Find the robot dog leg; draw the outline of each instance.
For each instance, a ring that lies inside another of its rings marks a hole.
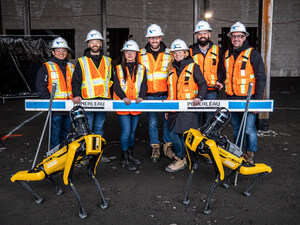
[[[201,131],[193,129],[191,129],[185,133],[185,145],[188,158],[190,165],[191,173],[194,173],[193,168],[199,154],[207,158],[211,158],[216,172],[216,178],[210,190],[206,204],[202,212],[208,215],[211,211],[210,206],[210,201],[214,192],[220,181],[224,180],[224,165],[232,170],[233,170],[224,183],[223,186],[228,188],[230,179],[236,172],[246,175],[252,175],[257,174],[257,176],[243,194],[250,197],[254,185],[267,173],[271,173],[272,169],[267,165],[260,163],[253,165],[249,163],[242,157],[243,153],[239,147],[227,140],[227,137],[219,135],[221,131],[230,119],[230,112],[224,108],[219,108],[212,116],[210,120],[204,126]],[[184,203],[187,204],[190,202],[187,193],[192,177],[190,173],[185,194]]]

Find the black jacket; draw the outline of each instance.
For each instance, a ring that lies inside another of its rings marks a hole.
[[[197,129],[198,112],[176,112],[174,113],[169,113],[168,116],[168,129],[171,131],[176,123],[175,129],[175,133],[182,134],[191,128],[193,128]],[[193,73],[193,77],[198,86],[198,94],[196,97],[201,99],[202,100],[203,100],[205,95],[206,95],[207,89],[207,84],[199,66],[195,64]],[[176,70],[177,75],[180,76],[181,73],[185,67],[187,65],[194,62],[192,58],[189,56],[184,59],[178,62],[174,61],[172,64],[173,66]]]
[[[126,95],[124,91],[121,88],[117,73],[118,72],[115,72],[115,76],[116,76],[114,80],[114,90],[116,94],[121,100],[126,97]],[[140,88],[139,97],[143,99],[145,99],[147,92],[147,82],[146,71],[145,71],[142,83]],[[126,67],[128,68],[131,78],[133,76],[134,68],[135,63],[126,63]]]
[[[217,72],[218,82],[222,83],[224,79],[223,77],[222,64],[222,51],[220,47],[219,49],[219,60]],[[192,45],[188,47],[192,50],[192,55],[201,54],[202,54],[205,59],[206,55],[206,54],[204,55],[202,51],[201,51],[198,43],[195,43]],[[211,41],[209,41],[209,46],[208,50],[215,44]],[[213,92],[218,90],[208,90],[208,92]],[[196,61],[195,63],[197,63]]]
[[[263,98],[264,89],[266,84],[266,79],[264,63],[260,54],[257,50],[253,49],[251,52],[250,58],[250,62],[253,68],[255,77],[255,93],[252,97],[253,99],[257,99],[258,100]],[[242,51],[244,51],[250,47],[250,46],[247,39],[239,49],[233,49],[232,44],[230,49],[229,50],[229,56],[233,55],[234,56],[234,60],[236,60],[239,55]],[[225,53],[222,58],[222,65],[223,75],[225,79],[226,77],[226,70],[224,65],[225,59]],[[245,99],[248,97],[244,96],[237,96],[235,95],[231,96],[227,95],[228,100],[229,99]]]
[[[147,52],[147,53],[151,53],[156,61],[157,58],[159,53],[164,52],[167,47],[162,41],[160,44],[160,49],[157,51],[153,51],[151,48],[149,43],[146,44],[145,48]]]
[[[81,67],[79,62],[76,63],[74,74],[73,72],[72,85],[73,97],[82,97],[81,93],[82,79],[82,72]],[[99,55],[92,55],[90,54],[90,50],[89,48],[84,51],[84,56],[91,58],[97,68],[99,67],[101,59],[103,55],[102,50]],[[113,70],[111,67],[111,80],[113,80]],[[97,99],[107,99],[105,98],[94,98]],[[112,86],[110,89],[112,95]]]

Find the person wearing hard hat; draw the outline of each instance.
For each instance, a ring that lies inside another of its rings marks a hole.
[[[197,39],[197,42],[190,46],[190,53],[193,58],[195,63],[197,63],[200,67],[201,71],[205,78],[207,82],[208,89],[207,93],[205,97],[206,100],[213,100],[217,98],[218,89],[219,90],[223,89],[222,80],[222,71],[221,60],[222,54],[218,46],[213,43],[210,39],[211,37],[211,33],[212,29],[208,22],[204,21],[199,21],[195,27],[194,33]],[[203,112],[203,124],[205,124],[213,113],[214,112]],[[211,159],[204,157],[205,162],[208,164],[212,164]],[[201,113],[198,113],[199,120],[198,122],[200,127],[201,117]]]
[[[263,98],[264,90],[266,83],[265,67],[260,53],[249,45],[247,38],[250,34],[246,31],[246,27],[241,22],[237,22],[232,25],[230,31],[227,35],[231,41],[231,46],[224,54],[222,63],[224,76],[226,74],[225,87],[225,91],[228,99],[233,100],[239,99],[245,100],[247,96],[249,84],[251,82],[253,83],[253,87],[251,95],[251,99],[259,100]],[[257,150],[257,132],[255,124],[256,117],[256,113],[248,112],[245,131],[245,137],[246,143],[244,147],[245,151],[244,157],[249,163],[254,164],[254,155]],[[233,112],[231,114],[234,139],[236,141],[243,116],[243,112]],[[241,138],[241,134],[238,141],[240,142]],[[239,142],[238,146],[240,146]]]
[[[112,78],[112,71],[111,58],[104,56],[102,50],[101,50],[103,38],[102,34],[96,30],[92,30],[87,34],[86,41],[88,48],[84,51],[84,56],[79,58],[75,68],[74,74],[72,82],[73,92],[73,103],[79,104],[82,99],[87,100],[96,100],[94,99],[109,100],[111,97],[111,93],[110,89],[113,83]],[[92,111],[90,112],[86,112],[90,128],[94,134],[100,134],[103,138],[103,127],[106,117],[107,112],[96,112]],[[102,156],[101,160],[104,162],[110,161],[110,159],[106,157]]]
[[[198,64],[194,63],[193,59],[189,54],[189,49],[184,41],[179,39],[177,39],[171,43],[171,50],[172,54],[171,61],[168,66],[168,96],[167,100],[193,100],[192,105],[199,105],[201,100],[203,100],[207,92],[207,83]],[[168,172],[176,172],[184,169],[187,165],[185,154],[185,147],[183,133],[191,128],[198,129],[197,118],[197,112],[174,112],[170,113],[166,113],[165,116],[168,121],[168,128],[170,132],[171,139],[174,145],[175,153],[175,160],[164,169]]]
[[[146,35],[148,42],[144,48],[140,50],[139,59],[140,63],[146,67],[147,79],[148,92],[147,93],[146,100],[166,100],[167,96],[167,86],[168,64],[171,58],[170,50],[162,41],[162,37],[164,34],[161,29],[157,24],[153,24],[148,27]],[[151,158],[153,162],[157,163],[160,156],[160,143],[158,135],[158,112],[148,112],[149,131],[150,143],[152,150]],[[163,118],[163,151],[165,155],[171,159],[174,157],[174,153],[171,148],[172,144],[169,132],[167,126],[167,121]]]
[[[65,100],[73,98],[72,91],[72,87],[71,83],[74,69],[75,69],[74,65],[68,61],[67,56],[69,47],[67,41],[61,37],[58,37],[53,40],[51,48],[52,50],[52,55],[47,62],[42,65],[37,72],[36,83],[36,89],[38,94],[41,99],[50,99],[53,84],[56,84],[56,88],[54,94],[54,100]],[[70,118],[68,112],[52,112],[51,123],[50,145],[51,149],[52,149],[61,143],[65,141],[69,133],[71,128],[71,123]]]
[[[137,104],[145,99],[147,92],[147,84],[146,71],[145,67],[138,62],[138,56],[139,48],[137,43],[133,40],[128,40],[123,46],[121,50],[122,54],[121,55],[122,63],[115,67],[114,100],[123,100],[126,105]],[[121,147],[122,155],[122,159],[121,166],[131,171],[136,169],[135,165],[139,165],[140,161],[133,156],[133,150],[135,133],[138,123],[141,112],[117,112],[119,118],[121,129],[120,143]],[[136,103],[130,103],[133,99]]]

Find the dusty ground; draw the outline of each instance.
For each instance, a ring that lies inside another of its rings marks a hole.
[[[275,99],[275,110],[270,115],[270,132],[258,138],[259,151],[256,155],[256,162],[263,162],[272,167],[273,172],[265,177],[257,184],[251,197],[241,195],[253,177],[239,176],[238,186],[226,189],[221,186],[217,188],[211,203],[212,211],[211,215],[204,215],[201,210],[204,206],[207,195],[213,181],[214,171],[212,167],[205,164],[201,161],[199,171],[194,177],[190,191],[191,205],[185,205],[181,203],[189,170],[185,170],[174,174],[165,173],[164,168],[169,162],[168,158],[163,158],[155,165],[150,160],[150,149],[148,145],[148,135],[147,118],[145,114],[141,117],[139,126],[136,133],[136,141],[135,150],[137,158],[141,159],[142,163],[136,172],[130,172],[120,167],[119,132],[119,122],[114,112],[109,114],[105,126],[105,137],[108,142],[105,151],[105,155],[116,158],[111,163],[99,164],[96,175],[102,187],[110,208],[102,211],[98,206],[98,194],[92,182],[88,179],[84,168],[75,170],[74,177],[74,182],[81,196],[88,218],[82,220],[78,218],[78,206],[73,194],[68,187],[63,185],[62,176],[58,175],[54,178],[63,188],[64,192],[63,196],[56,196],[54,188],[48,179],[30,184],[45,200],[42,204],[35,204],[32,195],[19,185],[10,181],[11,174],[21,170],[30,169],[45,120],[45,113],[32,120],[13,133],[14,135],[0,142],[0,186],[1,190],[0,203],[0,225],[59,224],[200,224],[299,224],[299,171],[300,123],[299,78],[277,78],[272,80],[271,87],[271,99]],[[33,116],[37,112],[24,112],[24,100],[9,100],[4,104],[0,102],[0,135],[3,137],[23,122]],[[46,150],[45,141],[40,153],[38,163],[42,160]],[[231,138],[231,127],[225,129],[227,136]],[[226,175],[230,172],[226,168]]]

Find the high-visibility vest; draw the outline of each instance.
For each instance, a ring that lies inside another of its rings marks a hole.
[[[168,67],[168,63],[170,62],[171,58],[170,49],[166,48],[164,52],[159,53],[156,60],[154,58],[152,54],[147,52],[145,48],[144,48],[140,50],[139,58],[139,62],[146,67],[147,83],[148,89],[148,93],[166,92],[168,91],[167,87]]]
[[[198,64],[205,79],[207,83],[208,89],[209,90],[216,90],[216,88],[211,87],[215,86],[218,79],[217,74],[218,65],[219,61],[219,47],[216,45],[212,45],[212,47],[208,49],[208,50],[205,56],[201,53],[193,55],[192,49],[190,47],[190,53],[193,58],[195,63]]]
[[[126,95],[126,97],[132,100],[134,100],[138,97],[140,92],[141,86],[144,76],[145,71],[145,67],[139,63],[136,75],[131,77],[128,69],[126,66],[126,73],[127,71],[126,77],[126,81],[121,65],[117,65],[116,67],[117,77],[119,81],[121,89],[123,90]],[[137,115],[141,113],[142,112],[118,112],[117,110],[117,114],[122,115],[128,115],[129,113],[132,115]],[[120,100],[120,99],[116,93],[114,91],[114,99],[116,100]]]
[[[55,82],[56,86],[56,90],[55,92],[54,99],[60,100],[58,99],[73,99],[71,82],[72,80],[73,73],[75,68],[73,64],[69,62],[67,63],[66,70],[66,80],[61,70],[57,64],[51,61],[49,61],[45,63],[48,73],[49,77],[48,80],[48,84],[47,88],[51,94],[52,88],[52,86]]]
[[[81,89],[82,97],[85,99],[98,98],[96,97],[106,98],[110,98],[110,87],[111,87],[113,83],[111,80],[111,58],[110,58],[106,56],[102,56],[99,67],[97,69],[91,58],[85,56],[78,59],[82,72],[82,84]]]
[[[179,79],[175,68],[173,68],[173,72],[170,73],[168,77],[168,88],[169,86],[168,92],[168,96],[167,100],[189,100],[193,99],[197,96],[198,92],[198,87],[194,80],[193,76],[193,72],[195,63],[190,63],[184,68],[179,77]]]
[[[249,84],[251,81],[253,83],[253,87],[251,95],[255,93],[255,78],[254,71],[249,59],[253,48],[249,48],[246,50],[241,52],[235,61],[233,55],[229,56],[229,50],[226,51],[224,65],[226,70],[225,91],[227,95],[232,95],[234,94],[238,96],[247,96],[247,95]]]

